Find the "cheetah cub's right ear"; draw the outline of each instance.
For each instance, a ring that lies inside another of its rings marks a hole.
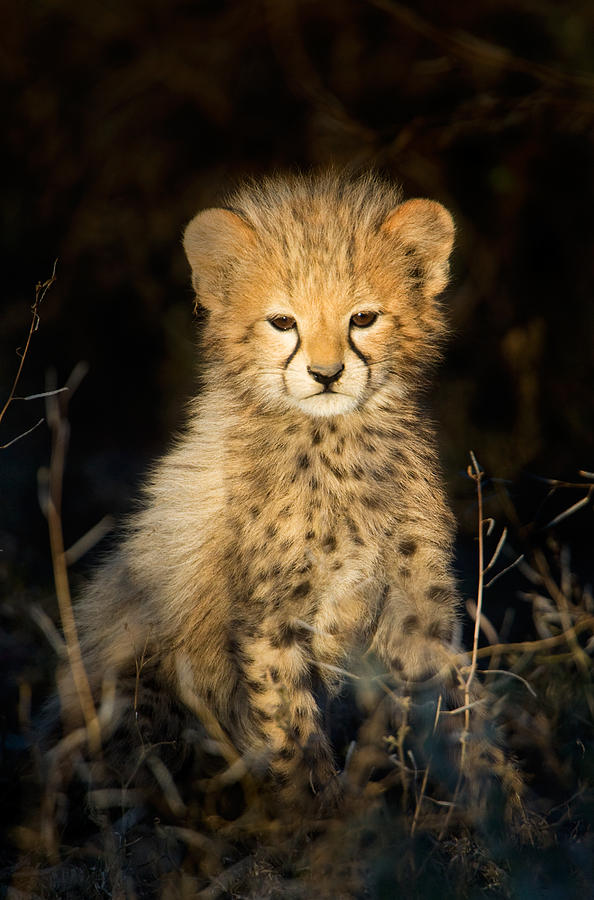
[[[397,242],[400,247],[417,258],[423,272],[423,290],[427,299],[433,298],[443,290],[447,284],[449,271],[448,259],[452,249],[455,229],[452,217],[445,207],[435,201],[423,199],[412,199],[402,203],[391,212],[383,223],[380,230],[387,237]]]
[[[185,251],[192,270],[192,283],[197,296],[196,302],[211,310],[222,307],[225,285],[234,265],[255,243],[255,232],[239,216],[230,210],[219,208],[211,208],[198,213],[190,222],[185,231],[183,241]]]

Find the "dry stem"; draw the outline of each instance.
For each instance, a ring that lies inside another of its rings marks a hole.
[[[0,413],[0,422],[1,422],[8,408],[15,397],[16,389],[18,385],[33,334],[37,330],[39,323],[39,307],[49,290],[56,280],[56,274],[57,258],[54,262],[52,273],[49,279],[43,282],[38,282],[35,289],[35,298],[31,308],[32,316],[30,325],[24,349],[19,355],[20,359],[19,365],[8,397]],[[12,441],[0,449],[4,449],[15,441]]]
[[[90,751],[94,754],[100,752],[101,744],[100,726],[82,658],[73,611],[68,577],[61,516],[62,490],[65,462],[69,436],[69,425],[66,415],[68,399],[80,382],[87,368],[78,363],[69,379],[67,385],[68,391],[58,394],[51,390],[46,400],[47,418],[52,433],[52,448],[48,478],[48,488],[44,512],[48,521],[53,570],[56,592],[69,662],[85,723]]]

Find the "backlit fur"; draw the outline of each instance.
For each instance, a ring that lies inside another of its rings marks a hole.
[[[214,715],[239,751],[268,760],[279,779],[286,782],[305,767],[309,783],[319,787],[330,781],[335,768],[316,702],[316,684],[334,692],[340,679],[336,672],[356,653],[371,647],[385,667],[405,679],[419,679],[446,664],[458,605],[451,567],[452,520],[443,496],[432,428],[420,403],[419,390],[436,358],[445,327],[437,296],[445,286],[454,228],[449,213],[435,201],[403,201],[397,189],[372,176],[350,179],[332,173],[320,176],[281,178],[245,185],[220,208],[199,213],[186,229],[185,244],[199,304],[209,312],[200,336],[206,371],[203,389],[194,403],[186,431],[151,473],[143,510],[135,515],[116,555],[100,570],[78,605],[77,616],[86,666],[96,692],[107,674],[137,683],[122,704],[137,703],[144,676],[134,678],[140,658],[149,660],[159,692]],[[77,696],[65,673],[61,692],[67,715],[76,720]],[[342,375],[327,386],[310,373],[335,371],[342,366]],[[374,313],[376,321],[362,329],[352,323],[356,313]],[[271,321],[282,315],[296,325],[281,332]]]

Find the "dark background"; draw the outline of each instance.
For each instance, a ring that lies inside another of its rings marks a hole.
[[[192,294],[180,240],[183,227],[198,208],[211,205],[242,176],[329,164],[374,166],[401,182],[407,196],[431,196],[449,206],[459,226],[452,285],[447,295],[454,335],[432,399],[441,430],[446,475],[463,531],[473,527],[474,509],[463,474],[472,448],[489,474],[505,480],[527,519],[541,500],[525,483],[526,473],[576,479],[578,469],[594,469],[593,246],[594,8],[589,0],[562,4],[531,0],[401,5],[391,0],[237,0],[231,2],[164,0],[42,0],[17,4],[2,12],[2,216],[3,248],[0,353],[2,402],[8,393],[28,327],[35,283],[48,277],[56,257],[58,280],[46,297],[18,393],[22,396],[44,390],[47,369],[54,367],[61,385],[79,360],[91,367],[70,405],[72,440],[65,488],[64,525],[68,545],[105,514],[128,510],[144,468],[183,419],[183,405],[194,385]],[[46,525],[38,506],[36,471],[49,460],[49,432],[45,426],[0,453],[2,574],[10,596],[49,589],[51,574]],[[43,400],[14,401],[0,427],[0,443],[8,442],[43,416]],[[591,550],[591,517],[585,509],[570,521],[583,555]]]

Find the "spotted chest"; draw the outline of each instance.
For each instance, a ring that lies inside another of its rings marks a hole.
[[[340,660],[354,640],[368,629],[383,595],[385,551],[397,526],[397,461],[393,446],[382,446],[376,437],[361,430],[341,430],[333,421],[300,429],[294,428],[268,452],[245,445],[238,456],[246,461],[245,468],[229,484],[228,522],[234,560],[228,571],[229,591],[239,599],[233,610],[260,633],[265,626],[268,633],[289,636],[305,629],[312,654],[332,664]]]

